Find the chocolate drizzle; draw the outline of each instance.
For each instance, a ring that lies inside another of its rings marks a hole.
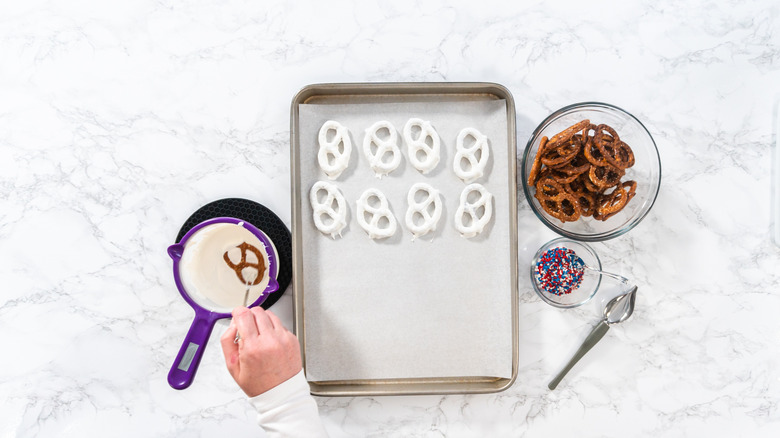
[[[260,250],[249,243],[245,242],[237,246],[241,251],[241,259],[239,263],[233,263],[230,259],[227,252],[223,253],[223,258],[227,265],[234,271],[241,282],[249,286],[253,286],[259,284],[263,279],[265,271],[265,266],[264,259]],[[252,282],[247,281],[244,277],[243,272],[244,268],[253,268],[257,270],[258,274]],[[247,262],[247,251],[251,251],[256,255],[258,262],[255,263]]]

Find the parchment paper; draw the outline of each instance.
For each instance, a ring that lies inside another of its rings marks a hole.
[[[509,163],[515,164],[515,156],[508,156],[506,102],[502,100],[473,101],[466,98],[462,101],[319,104],[301,104],[299,110],[304,289],[305,361],[307,378],[311,381],[472,376],[510,377],[512,360],[511,282],[510,261],[510,216]],[[334,183],[340,188],[349,206],[348,223],[342,237],[335,240],[318,232],[313,222],[308,190],[319,180],[328,180],[317,163],[318,131],[324,122],[332,119],[349,128],[353,147],[350,166]],[[454,227],[454,216],[464,184],[453,172],[456,137],[462,128],[473,127],[489,137],[490,157],[485,176],[477,180],[494,195],[493,219],[484,232],[473,239],[463,239]],[[387,120],[395,126],[404,158],[398,169],[381,179],[376,178],[361,148],[366,129],[378,120]],[[416,182],[427,182],[441,191],[444,211],[436,231],[414,240],[405,223],[408,190]],[[406,121],[414,116],[430,121],[441,137],[441,161],[432,172],[424,176],[409,163],[402,132]],[[357,198],[368,188],[380,189],[386,196],[400,227],[394,236],[374,242],[355,220]]]

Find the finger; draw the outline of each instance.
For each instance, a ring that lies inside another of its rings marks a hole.
[[[242,339],[249,339],[255,337],[257,337],[259,333],[257,324],[254,316],[251,311],[244,311],[235,316],[233,320],[237,326],[238,332],[241,335]]]
[[[286,330],[286,329],[280,319],[271,311],[266,311],[266,313],[273,325],[276,330]]]
[[[237,328],[233,321],[223,334],[220,339],[224,357],[225,359],[226,365],[231,374],[234,374],[239,365],[238,358],[238,345],[234,342],[237,332]]]
[[[251,309],[251,311],[254,317],[258,331],[262,334],[264,332],[273,330],[274,326],[266,311],[260,307],[256,307]]]
[[[232,315],[234,318],[241,314],[246,312],[250,310],[246,307],[238,306],[240,307],[235,307],[232,312]]]

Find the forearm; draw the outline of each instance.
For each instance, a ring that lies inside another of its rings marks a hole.
[[[327,437],[319,415],[316,403],[309,393],[310,390],[302,369],[298,374],[284,382],[260,395],[249,399],[258,412],[258,420],[262,428],[268,433],[269,437]]]

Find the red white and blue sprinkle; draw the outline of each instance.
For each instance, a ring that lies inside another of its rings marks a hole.
[[[584,271],[584,262],[573,250],[563,247],[556,247],[545,252],[539,259],[535,267],[535,273],[536,279],[540,287],[545,291],[558,296],[570,293],[579,287],[582,282]]]

